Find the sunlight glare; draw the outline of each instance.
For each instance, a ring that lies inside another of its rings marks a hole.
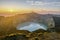
[[[9,12],[13,12],[15,10],[12,9],[8,9]]]

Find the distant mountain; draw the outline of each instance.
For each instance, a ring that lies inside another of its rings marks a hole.
[[[49,21],[51,17],[52,19],[52,15],[50,14],[38,14],[33,12],[31,13],[20,14],[16,14],[18,15],[8,17],[0,16],[0,35],[3,35],[4,33],[4,35],[16,32],[17,31],[16,28],[19,24],[26,22],[35,22],[47,24]],[[48,22],[47,20],[48,18]]]

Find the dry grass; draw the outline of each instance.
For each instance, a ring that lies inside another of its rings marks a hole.
[[[11,34],[9,35],[4,37],[0,37],[0,40],[60,40],[60,33],[54,32],[47,32],[41,33],[43,32],[38,33],[34,32],[33,33],[29,33],[27,34],[23,33]]]

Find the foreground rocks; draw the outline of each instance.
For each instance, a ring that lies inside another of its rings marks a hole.
[[[4,37],[0,37],[0,40],[60,40],[60,33],[54,32],[47,32],[41,33],[43,32],[38,33],[32,32],[34,33],[22,34],[23,33],[11,34],[9,35]]]

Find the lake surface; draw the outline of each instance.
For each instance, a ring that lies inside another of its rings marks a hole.
[[[47,30],[47,26],[46,25],[33,22],[27,22],[20,24],[17,26],[17,30],[27,30],[31,32],[32,32],[39,29]]]

